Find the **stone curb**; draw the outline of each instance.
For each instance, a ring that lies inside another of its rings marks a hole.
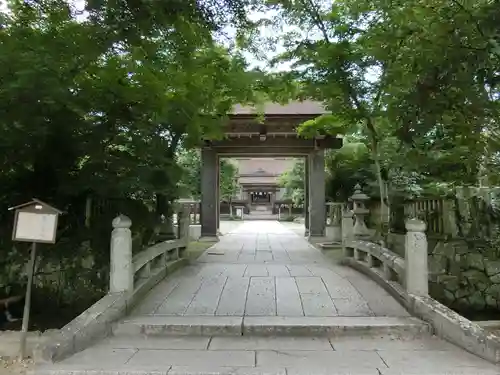
[[[170,370],[169,368],[161,370],[159,369],[136,369],[138,370],[129,369],[81,369],[76,366],[72,367],[64,368],[40,369],[36,369],[27,375],[96,375],[167,375]]]
[[[135,335],[158,336],[181,335],[216,336],[239,336],[243,335],[254,336],[347,336],[356,336],[369,333],[379,335],[387,334],[392,335],[401,335],[415,337],[430,333],[430,325],[416,318],[382,317],[245,317],[219,317],[209,316],[203,317],[155,316],[153,317],[142,317],[125,321],[117,325],[113,331],[116,336],[123,335],[128,336]]]
[[[178,335],[217,336],[241,336],[242,330],[243,319],[239,317],[228,317],[222,316],[220,317],[206,316],[184,317],[180,316],[156,316],[152,317],[141,317],[124,321],[116,325],[113,331],[114,335],[140,335],[155,336]]]
[[[224,367],[221,363],[221,367],[212,367],[205,369],[198,367],[191,368],[188,366],[167,366],[163,369],[159,369],[152,366],[146,366],[146,368],[136,369],[131,368],[109,369],[82,369],[77,366],[62,366],[58,368],[41,368],[35,370],[36,375],[128,375],[287,375],[287,370],[283,367]],[[380,374],[374,369],[360,373],[356,372],[356,375],[375,375]],[[344,372],[337,373],[336,371],[330,372],[329,370],[328,375],[348,375]]]
[[[367,334],[382,335],[401,335],[414,337],[430,333],[430,328],[428,324],[418,319],[414,318],[378,317],[300,317],[296,318],[292,317],[246,317],[243,322],[243,335],[282,336],[325,336],[329,337],[336,336],[359,336]]]
[[[111,293],[106,295],[85,311],[62,328],[46,342],[38,344],[33,351],[34,360],[39,363],[53,363],[61,360],[88,347],[94,342],[109,336],[112,332],[113,324],[128,313],[142,297],[142,296],[168,274],[174,272],[188,263],[187,259],[179,259],[168,264],[164,271],[156,274],[146,282],[141,284],[132,294],[126,293]]]
[[[409,311],[413,315],[418,317],[431,324],[435,334],[440,337],[474,354],[495,364],[500,364],[500,337],[490,333],[479,325],[467,319],[430,297],[421,297],[409,294],[397,282],[388,282],[377,270],[370,268],[367,264],[349,258],[342,261],[342,263],[350,266],[368,276],[380,285]]]

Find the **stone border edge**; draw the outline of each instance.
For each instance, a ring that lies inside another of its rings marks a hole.
[[[36,345],[33,351],[33,357],[35,362],[40,363],[54,363],[62,360],[89,347],[96,341],[112,335],[114,323],[126,315],[147,292],[166,276],[182,268],[190,262],[187,259],[183,258],[170,262],[163,271],[157,273],[146,282],[142,283],[133,293],[108,293],[82,313],[62,328],[48,342]]]
[[[488,332],[478,324],[471,321],[462,316],[430,297],[422,297],[409,294],[396,282],[388,282],[381,273],[365,264],[350,258],[344,258],[341,263],[349,266],[366,275],[379,284],[412,314],[425,321],[431,324],[433,330],[436,335],[474,354],[495,364],[500,364],[500,337]]]

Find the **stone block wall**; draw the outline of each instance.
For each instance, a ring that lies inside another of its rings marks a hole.
[[[489,309],[500,309],[500,251],[480,241],[465,241],[461,239],[445,240],[430,237],[428,254],[429,280],[430,293],[432,297],[459,311],[476,311],[480,312]],[[390,234],[388,241],[389,248],[404,257],[404,235],[396,234]]]

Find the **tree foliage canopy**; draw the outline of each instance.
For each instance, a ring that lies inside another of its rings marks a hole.
[[[235,103],[252,101],[257,94],[254,85],[262,73],[250,71],[242,56],[216,42],[214,35],[229,19],[237,19],[245,24],[240,2],[168,2],[160,6],[140,1],[87,1],[85,18],[64,0],[23,1],[11,0],[8,12],[2,13],[0,19],[0,133],[0,223],[0,289],[23,282],[24,248],[10,242],[11,220],[6,208],[35,197],[51,203],[67,213],[61,218],[57,243],[50,252],[43,252],[38,269],[50,273],[62,269],[67,278],[58,287],[73,286],[72,299],[88,288],[87,281],[77,277],[83,272],[82,259],[92,259],[99,266],[92,272],[98,279],[90,290],[105,290],[107,283],[106,269],[109,261],[108,251],[111,220],[120,212],[132,217],[134,238],[143,236],[137,244],[139,248],[150,240],[157,211],[166,212],[168,204],[179,195],[178,183],[183,172],[175,158],[180,147],[197,145],[203,135],[217,137],[227,114]]]
[[[201,182],[202,164],[200,151],[196,149],[183,149],[179,154],[178,163],[182,170],[182,176],[179,182],[179,194],[181,197],[192,198],[197,200],[201,200]],[[221,199],[227,201],[233,198],[237,191],[238,186],[236,181],[238,173],[236,166],[228,159],[221,158],[219,166],[219,195]]]

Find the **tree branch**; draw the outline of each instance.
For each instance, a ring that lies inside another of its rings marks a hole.
[[[474,24],[479,34],[484,38],[487,45],[491,46],[491,52],[499,58],[500,58],[500,53],[496,51],[497,46],[493,45],[491,42],[491,38],[490,38],[486,35],[482,29],[482,28],[478,21],[470,10],[468,10],[465,6],[461,4],[459,0],[451,0],[453,4],[457,6],[464,12],[469,16],[469,18]]]

